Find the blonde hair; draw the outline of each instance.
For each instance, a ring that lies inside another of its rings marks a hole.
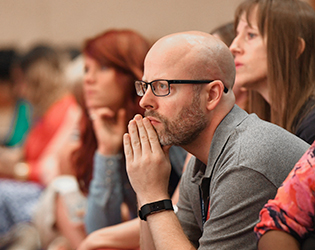
[[[44,49],[41,51],[39,51],[35,48],[27,54],[23,60],[22,64],[22,68],[24,72],[28,90],[28,97],[34,106],[34,110],[35,116],[42,116],[46,112],[50,105],[59,99],[67,91],[67,87],[65,83],[65,77],[63,69],[63,59],[56,51],[51,48]]]

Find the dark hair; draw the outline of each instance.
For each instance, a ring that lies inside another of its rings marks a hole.
[[[0,50],[0,81],[5,81],[12,82],[13,84],[12,74],[12,70],[15,65],[16,65],[18,56],[17,51],[16,53],[15,49],[4,49]]]
[[[235,22],[229,22],[227,23],[222,25],[214,29],[209,33],[212,34],[217,34],[225,44],[229,47],[231,44],[235,36],[234,23]]]
[[[264,101],[249,104],[255,113],[257,108],[264,106],[261,117],[283,127],[295,134],[297,126],[312,108],[304,105],[310,100],[315,98],[315,16],[315,12],[307,3],[297,0],[246,0],[237,9],[235,15],[235,29],[240,19],[242,14],[246,14],[248,24],[251,25],[249,21],[249,17],[255,7],[257,10],[257,24],[261,35],[267,38],[267,44],[268,84],[271,107]],[[305,41],[305,49],[301,53],[301,40]]]
[[[20,60],[20,66],[24,73],[25,72],[35,63],[39,61],[45,61],[50,63],[54,68],[59,69],[60,67],[60,63],[59,56],[57,52],[53,47],[46,45],[35,45],[35,46],[31,48],[28,52],[23,55]]]
[[[134,86],[134,81],[142,78],[144,66],[144,58],[150,47],[150,46],[147,40],[135,31],[123,29],[125,30],[110,30],[96,36],[86,41],[83,48],[83,54],[93,58],[101,65],[113,68],[119,73],[130,76],[127,84],[132,87],[130,89],[130,94],[136,102],[136,94]],[[72,155],[72,160],[77,179],[81,190],[87,194],[90,181],[92,177],[93,161],[93,156],[97,147],[97,142],[93,128],[93,125],[89,117],[86,107],[83,107],[83,113],[80,124],[81,140],[80,146]]]

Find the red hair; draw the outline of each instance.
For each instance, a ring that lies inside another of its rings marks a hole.
[[[134,81],[142,78],[144,66],[144,58],[150,47],[149,42],[139,34],[131,30],[109,30],[86,41],[83,48],[83,53],[97,61],[101,65],[113,68],[120,74],[129,75],[127,84],[134,86]],[[93,127],[92,121],[89,118],[87,109],[84,105],[83,110],[83,114],[80,123],[80,139],[81,143],[79,148],[72,153],[72,161],[77,179],[81,190],[85,193],[87,193],[92,176],[93,168],[93,157],[97,147],[97,142]],[[135,88],[131,86],[130,91],[131,96],[136,102],[137,98]]]

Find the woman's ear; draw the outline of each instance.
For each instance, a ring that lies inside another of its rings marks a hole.
[[[213,110],[219,103],[222,97],[223,91],[224,91],[224,87],[223,83],[219,80],[215,80],[207,85],[206,89],[207,91],[207,106],[208,110]]]
[[[297,56],[298,59],[303,52],[304,52],[305,48],[305,40],[302,38],[300,37],[298,38],[299,42],[299,46]]]

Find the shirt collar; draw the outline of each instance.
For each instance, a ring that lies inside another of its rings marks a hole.
[[[219,157],[220,156],[225,145],[231,135],[235,130],[235,129],[248,115],[248,113],[240,108],[236,105],[234,105],[230,112],[225,116],[218,126],[215,132],[212,140],[208,157],[208,161],[207,166],[200,161],[201,160],[196,159],[193,170],[192,177],[192,182],[196,183],[200,183],[202,178],[208,178],[210,177],[216,162]]]

